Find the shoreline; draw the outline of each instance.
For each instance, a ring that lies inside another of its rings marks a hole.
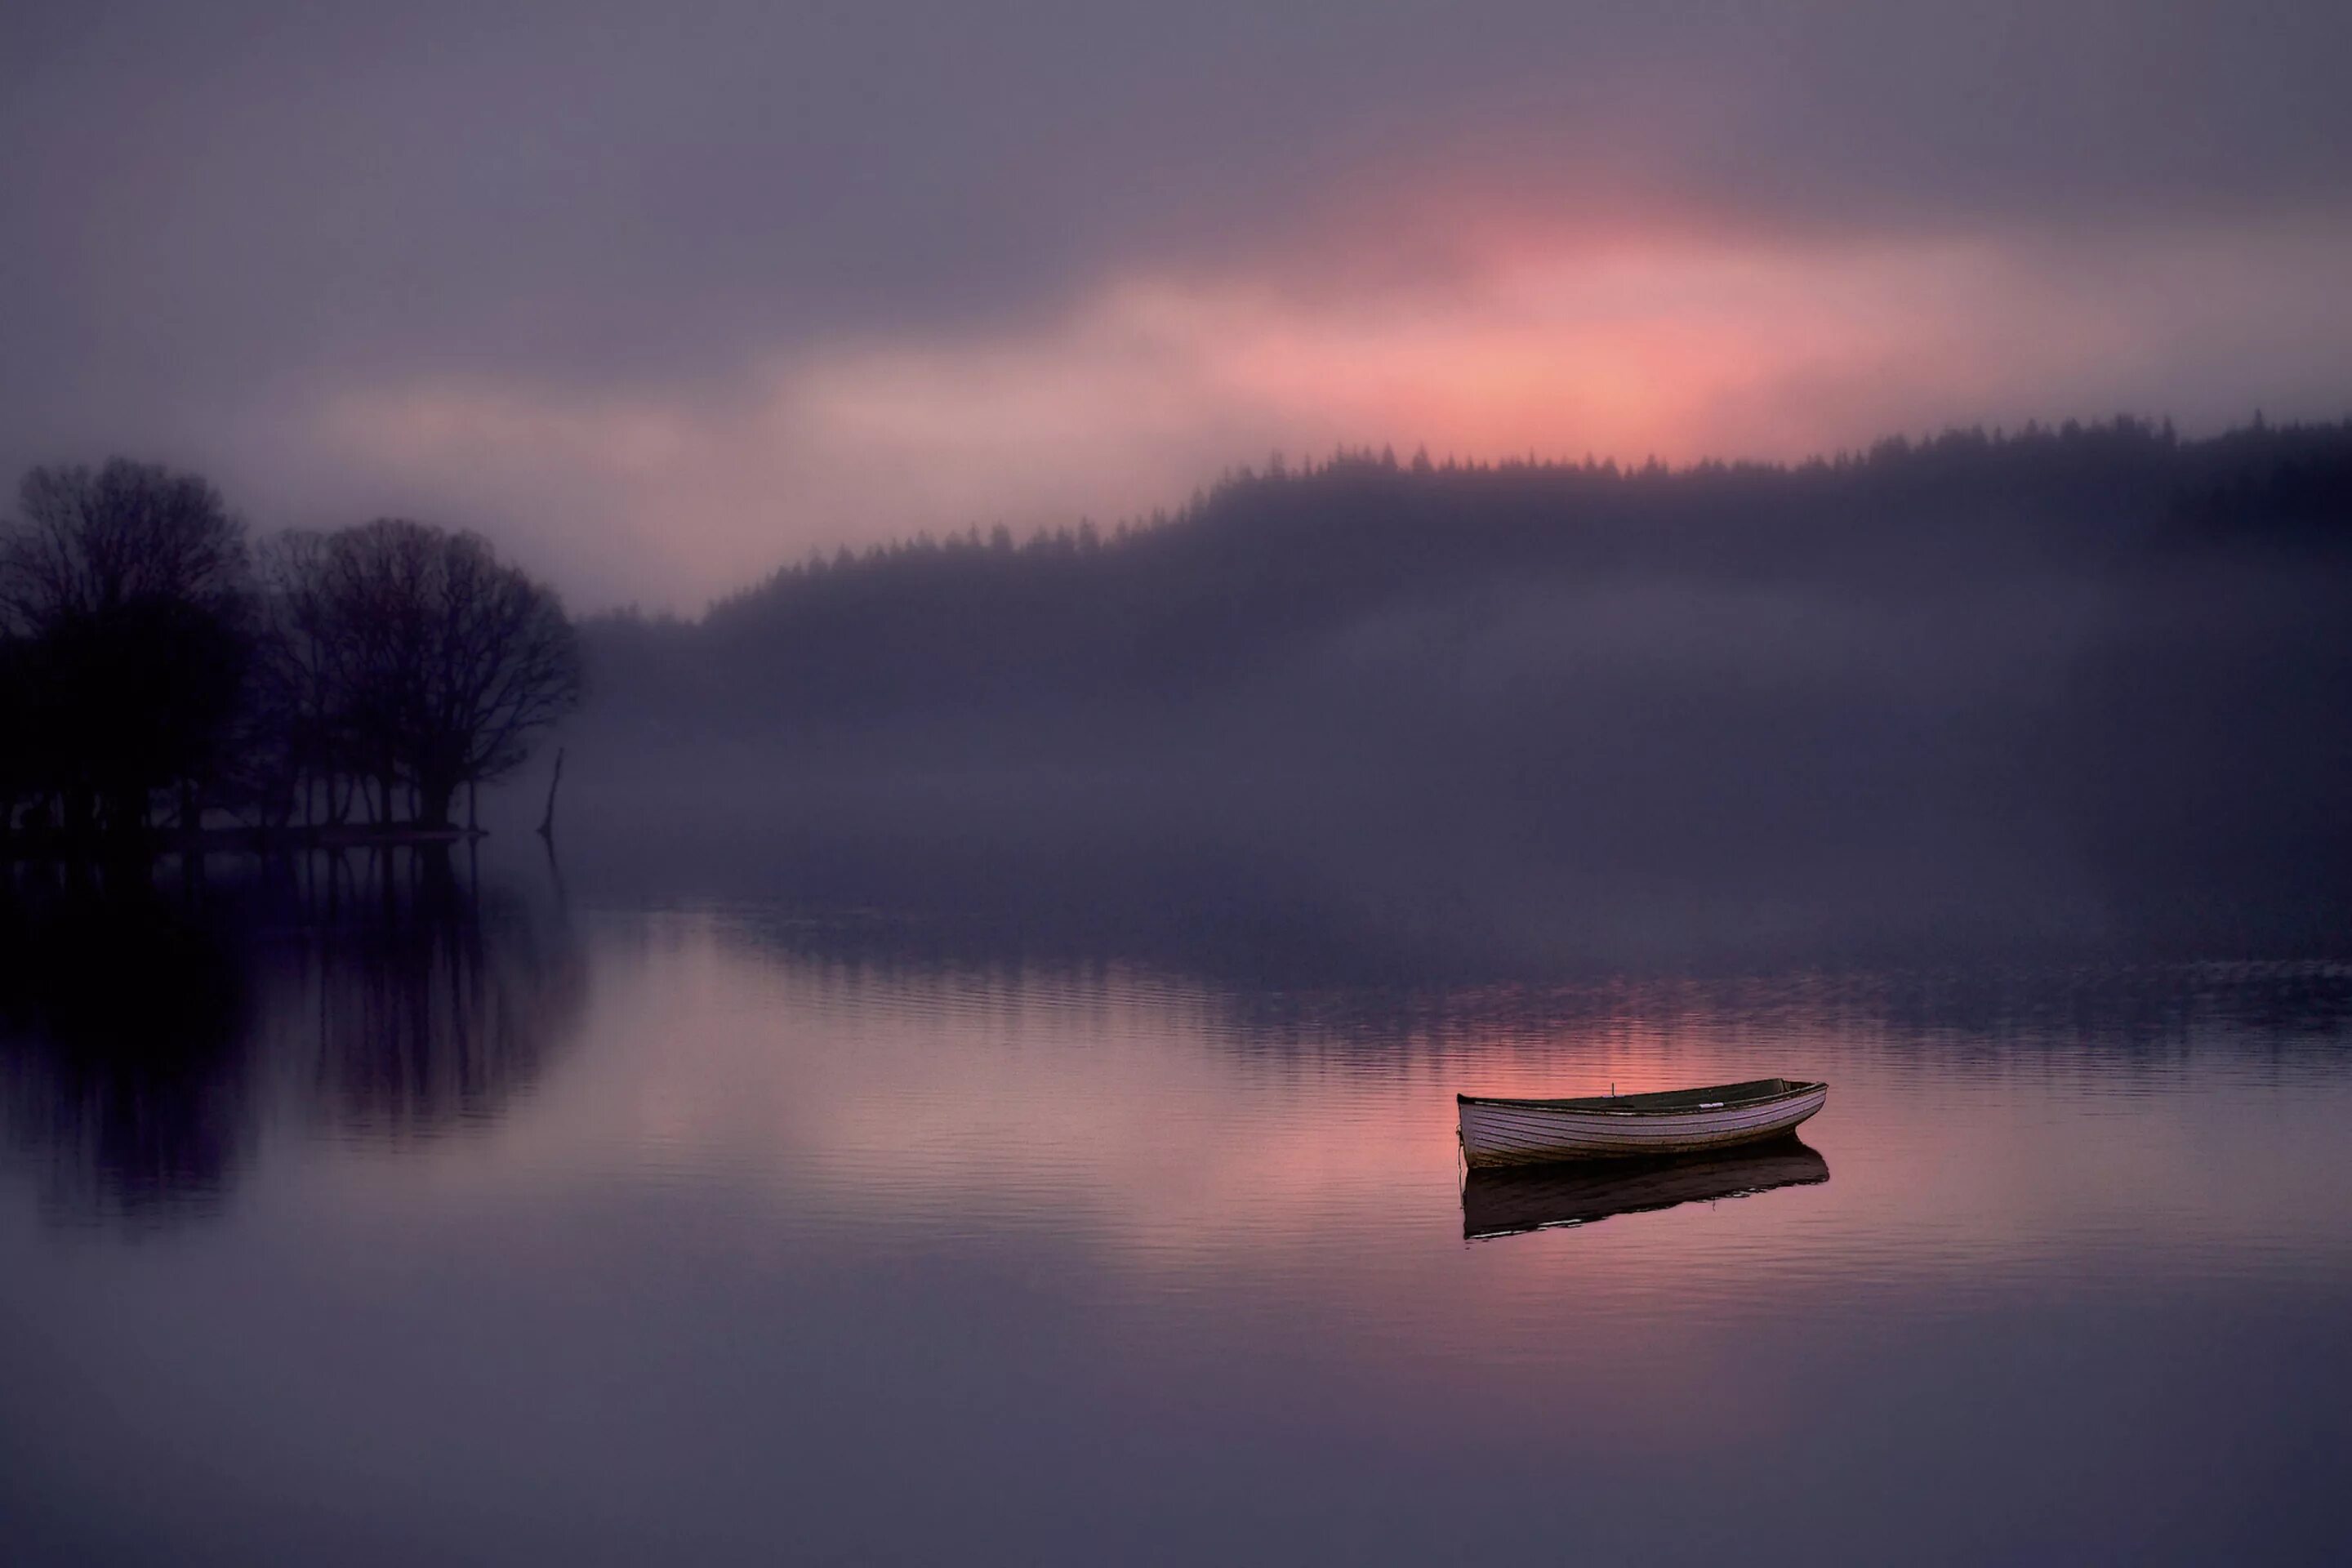
[[[322,850],[445,847],[473,842],[488,837],[488,829],[395,824],[292,826],[246,826],[144,830],[142,834],[75,839],[47,833],[27,836],[21,832],[0,839],[0,863],[94,862],[125,859],[142,853],[147,858],[236,854],[261,856]]]

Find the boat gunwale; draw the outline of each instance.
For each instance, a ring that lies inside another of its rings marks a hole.
[[[1540,1110],[1566,1110],[1628,1117],[1684,1116],[1750,1108],[1798,1097],[1825,1089],[1827,1081],[1777,1079],[1702,1087],[1690,1089],[1645,1092],[1633,1095],[1531,1099],[1456,1094],[1457,1105],[1480,1105]],[[1747,1088],[1752,1084],[1775,1082],[1784,1085],[1781,1089],[1736,1099],[1710,1100],[1698,1099],[1715,1091]]]

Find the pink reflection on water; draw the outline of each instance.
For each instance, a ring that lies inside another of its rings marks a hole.
[[[563,1075],[498,1134],[496,1153],[467,1152],[477,1179],[544,1185],[693,1183],[771,1212],[779,1227],[856,1226],[915,1237],[1011,1232],[1057,1236],[1093,1250],[1129,1300],[1191,1289],[1265,1294],[1349,1324],[1359,1292],[1383,1291],[1385,1330],[1433,1310],[1494,1357],[1559,1352],[1544,1324],[1570,1310],[1582,1343],[1617,1336],[1622,1354],[1793,1296],[1932,1289],[1952,1299],[2147,1252],[2202,1251],[2219,1268],[2288,1268],[2352,1257],[2352,1220],[2298,1200],[2348,1162],[2335,1131],[2347,1090],[2316,1077],[2295,1095],[2278,1092],[2298,1069],[2195,1048],[2195,1037],[2113,1062],[1918,1038],[1828,981],[1715,992],[1668,987],[1455,994],[1383,1018],[1378,1008],[1299,1006],[1273,1025],[1213,992],[1139,971],[877,970],[793,956],[718,916],[685,913],[599,946],[590,1038]],[[1833,1172],[1830,1183],[1521,1237],[1462,1255],[1453,1095],[1627,1092],[1777,1074],[1827,1078],[1831,1102],[1803,1131]]]

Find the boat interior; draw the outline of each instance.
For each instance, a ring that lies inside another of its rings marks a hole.
[[[1780,1098],[1822,1087],[1819,1082],[1776,1078],[1684,1089],[1631,1094],[1538,1100],[1457,1095],[1457,1100],[1465,1102],[1580,1110],[1670,1110],[1727,1108]]]

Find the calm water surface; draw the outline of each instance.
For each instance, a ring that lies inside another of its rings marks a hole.
[[[2352,1461],[2352,972],[2326,964],[2134,965],[1384,988],[1221,982],[1103,956],[975,957],[879,917],[804,918],[762,905],[662,906],[492,889],[283,918],[257,898],[230,923],[177,902],[27,916],[0,1031],[0,1561],[41,1563],[1302,1561],[2322,1562],[2352,1558],[2352,1527],[2334,1496]],[[1783,1073],[1831,1079],[1830,1105],[1772,1170],[1675,1190],[1464,1186],[1453,1143],[1453,1093],[1627,1090]]]

